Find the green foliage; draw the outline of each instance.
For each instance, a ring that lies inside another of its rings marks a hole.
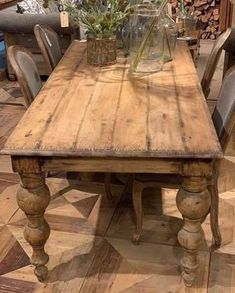
[[[109,0],[103,1],[91,0],[87,1],[78,1],[65,4],[65,9],[70,15],[72,21],[75,25],[79,25],[80,22],[86,27],[87,33],[90,37],[102,38],[106,38],[112,36],[116,31],[128,14],[128,7],[126,0]]]

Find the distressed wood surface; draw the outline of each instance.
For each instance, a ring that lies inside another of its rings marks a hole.
[[[213,158],[221,156],[221,151],[210,116],[190,54],[185,44],[178,44],[175,60],[165,65],[162,72],[154,74],[136,77],[129,76],[127,59],[118,59],[117,64],[107,67],[99,68],[86,65],[85,44],[74,41],[61,61],[9,139],[2,153],[13,155],[61,156],[108,157],[121,157],[192,158]]]

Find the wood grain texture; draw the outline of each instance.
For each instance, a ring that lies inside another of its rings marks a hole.
[[[85,44],[74,41],[61,61],[8,141],[2,153],[13,155],[66,156],[97,157],[119,157],[208,158],[220,157],[221,152],[210,116],[190,54],[185,44],[178,44],[175,61],[165,64],[163,72],[139,77],[129,76],[127,59],[119,59],[117,64],[108,67],[98,68],[86,65]]]

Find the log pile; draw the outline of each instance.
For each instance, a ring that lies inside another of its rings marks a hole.
[[[0,9],[3,9],[7,7],[14,2],[18,2],[17,1],[11,0],[0,0]]]
[[[199,20],[199,24],[202,32],[201,34],[201,38],[204,39],[210,39],[215,40],[219,33],[219,12],[220,0],[184,0],[184,4],[187,11],[193,12],[195,16],[197,16]],[[172,3],[173,11],[176,11],[179,1],[177,0],[172,0]]]

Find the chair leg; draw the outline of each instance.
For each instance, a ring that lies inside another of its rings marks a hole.
[[[136,224],[135,231],[132,238],[133,243],[137,245],[139,244],[140,239],[142,232],[142,220],[143,216],[142,201],[142,195],[143,185],[140,183],[136,181],[134,181],[133,184],[132,192],[133,204],[136,220]]]
[[[127,179],[124,186],[121,196],[121,198],[120,202],[123,203],[127,200],[129,194],[132,193],[133,182],[134,178],[133,174],[130,174]]]
[[[213,235],[214,245],[216,246],[220,246],[222,241],[222,240],[219,228],[218,221],[219,202],[219,195],[218,191],[217,180],[214,181],[212,185],[209,185],[208,188],[209,191],[211,196],[211,200],[210,217],[211,230]]]
[[[105,189],[106,195],[109,201],[112,201],[113,197],[111,190],[111,185],[112,173],[106,173],[105,176]],[[126,197],[130,189],[132,189],[133,177],[132,173],[131,175],[129,175],[127,180],[124,186],[121,197],[122,199]]]
[[[111,202],[112,200],[111,184],[111,182],[112,174],[110,173],[105,173],[105,179],[104,177],[105,187],[105,191],[108,201]]]

